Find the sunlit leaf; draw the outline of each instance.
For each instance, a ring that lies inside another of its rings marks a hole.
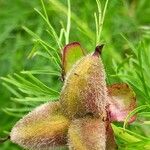
[[[63,66],[63,71],[64,75],[66,75],[72,67],[78,60],[84,56],[84,51],[80,44],[81,43],[76,42],[72,42],[74,43],[71,43],[65,46],[63,50],[62,62]]]

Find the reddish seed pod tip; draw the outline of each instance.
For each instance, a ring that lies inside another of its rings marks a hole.
[[[96,46],[95,51],[93,54],[93,56],[95,56],[99,57],[101,55],[103,47],[104,47],[104,44]]]

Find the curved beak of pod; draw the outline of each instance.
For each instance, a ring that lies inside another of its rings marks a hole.
[[[104,45],[103,43],[102,45],[100,45],[96,46],[95,51],[93,54],[93,56],[95,56],[99,57],[101,55]]]

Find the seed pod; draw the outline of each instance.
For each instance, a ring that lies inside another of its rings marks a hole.
[[[66,137],[69,124],[69,120],[65,117],[64,116],[59,114],[59,107],[60,107],[59,103],[46,103],[48,104],[44,104],[39,107],[38,107],[30,113],[24,117],[19,121],[17,123],[13,128],[10,135],[11,139],[12,142],[16,143],[25,148],[30,149],[34,149],[39,150],[43,149],[46,150],[53,146],[57,147],[62,146],[65,144],[66,144]]]
[[[106,136],[105,122],[101,121],[101,119],[97,119],[89,117],[85,117],[87,118],[78,119],[74,120],[71,124],[68,133],[69,142],[68,140],[69,149],[72,150],[105,150]]]
[[[69,117],[80,117],[84,116],[88,113],[92,113],[95,117],[96,116],[106,117],[105,110],[106,103],[107,97],[107,91],[106,87],[105,78],[104,68],[101,60],[99,57],[102,46],[101,47],[97,47],[94,54],[88,55],[79,60],[73,67],[71,71],[67,74],[66,78],[60,97],[60,102],[62,106],[64,115],[66,115]]]

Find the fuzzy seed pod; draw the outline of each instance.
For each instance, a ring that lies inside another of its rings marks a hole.
[[[25,148],[33,150],[43,150],[58,149],[61,147],[66,146],[67,142],[70,150],[116,150],[117,148],[113,132],[111,125],[111,122],[116,121],[124,121],[129,112],[133,110],[136,106],[136,101],[135,94],[131,88],[126,84],[116,84],[106,87],[105,77],[105,73],[103,65],[101,58],[99,58],[103,45],[96,47],[94,54],[92,54],[85,56],[83,50],[78,42],[67,44],[64,49],[64,53],[62,61],[63,67],[62,75],[65,80],[64,85],[60,94],[60,102],[52,102],[44,104],[38,107],[31,112],[20,120],[13,128],[10,134],[11,141]],[[135,116],[130,119],[130,123],[135,120]]]
[[[59,103],[46,103],[37,108],[17,122],[17,123],[13,128],[10,135],[11,139],[12,142],[16,143],[25,148],[30,149],[43,150],[47,150],[53,147],[57,147],[62,146],[67,143],[66,142],[66,137],[69,124],[69,120],[58,112],[60,107]]]
[[[71,71],[67,74],[66,78],[61,94],[60,98],[60,102],[62,106],[64,115],[66,115],[69,117],[80,117],[84,116],[89,113],[93,114],[95,116],[101,116],[102,118],[106,117],[105,110],[106,103],[107,99],[107,90],[105,81],[105,77],[104,68],[101,59],[99,58],[99,54],[96,50],[93,55],[88,55],[79,60],[73,67]]]
[[[87,117],[82,119],[77,119],[72,122],[69,129],[68,134],[69,142],[68,140],[69,149],[72,150],[105,150],[106,135],[105,122],[101,121],[101,119],[98,119]]]

